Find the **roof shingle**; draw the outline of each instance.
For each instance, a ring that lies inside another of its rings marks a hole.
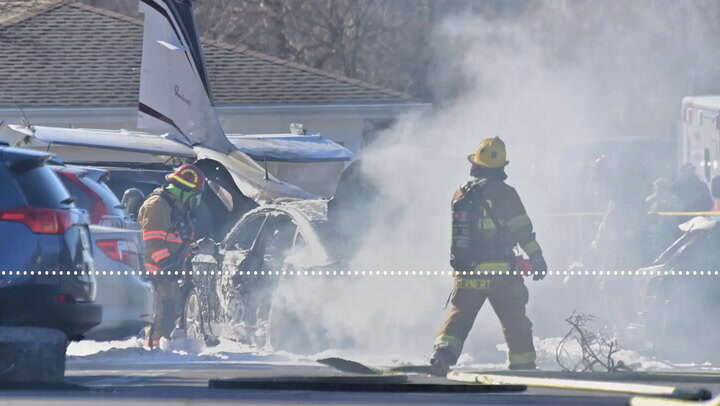
[[[131,106],[137,104],[143,32],[142,22],[126,16],[82,4],[57,1],[0,23],[0,45],[4,60],[0,67],[0,106],[45,107],[72,106],[112,107],[117,106]],[[411,97],[405,94],[277,58],[241,47],[233,47],[219,42],[203,41],[208,72],[216,104],[223,105],[400,103],[413,101]]]

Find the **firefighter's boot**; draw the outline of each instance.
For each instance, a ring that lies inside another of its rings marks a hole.
[[[430,362],[430,374],[441,377],[445,377],[448,373],[452,364],[452,355],[447,347],[437,347],[434,351],[431,357]]]

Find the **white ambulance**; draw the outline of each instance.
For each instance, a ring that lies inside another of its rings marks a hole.
[[[695,167],[698,175],[708,183],[713,176],[720,174],[720,96],[693,96],[682,98],[682,127],[681,142],[679,146],[679,161],[682,165],[689,163]]]

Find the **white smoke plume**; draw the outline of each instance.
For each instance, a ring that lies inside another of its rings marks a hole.
[[[634,150],[631,143],[605,142],[602,148],[575,146],[606,138],[652,137],[669,138],[680,115],[681,97],[720,91],[720,55],[716,51],[720,4],[711,0],[685,1],[655,0],[619,1],[556,0],[527,2],[514,15],[489,17],[469,13],[450,16],[435,28],[432,44],[436,58],[431,81],[439,98],[431,112],[409,114],[380,136],[364,155],[364,172],[378,185],[380,196],[366,221],[373,224],[350,268],[360,271],[449,271],[450,201],[453,191],[468,179],[469,165],[465,158],[484,137],[500,136],[509,146],[508,183],[516,187],[530,215],[552,271],[563,271],[572,260],[578,260],[593,236],[568,234],[574,221],[546,215],[567,210],[581,211],[578,195],[593,190],[587,171],[597,152],[614,153],[632,150],[634,163],[656,177],[671,171],[675,163],[663,160],[667,153],[651,141]],[[289,283],[280,292],[295,309],[312,309],[313,325],[322,325],[329,334],[329,347],[342,347],[355,354],[386,354],[390,357],[417,360],[427,356],[444,314],[442,307],[452,286],[450,276],[395,276],[350,277]],[[538,337],[557,337],[567,331],[562,319],[588,302],[602,303],[595,278],[585,280],[588,292],[576,292],[577,285],[563,284],[563,278],[552,276],[541,282],[525,281],[530,289],[529,314]],[[502,362],[503,357],[494,347],[503,340],[498,322],[486,303],[465,348],[477,362]],[[643,199],[645,189],[634,191]]]

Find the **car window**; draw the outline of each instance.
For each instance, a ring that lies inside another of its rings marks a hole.
[[[244,249],[242,250],[250,249],[258,236],[261,228],[263,225],[267,214],[262,213],[250,216],[235,227],[239,227],[237,231],[236,238],[232,239],[235,241],[228,241],[237,249]]]
[[[97,182],[88,178],[83,178],[83,183],[93,190],[102,200],[110,215],[124,216],[124,212],[121,203],[106,183],[102,182]]]
[[[24,200],[14,180],[10,171],[4,166],[0,166],[0,209],[6,209],[20,206],[24,204]]]
[[[269,263],[271,267],[281,267],[291,250],[296,232],[296,225],[286,216],[279,216],[275,215],[269,217],[262,231],[262,238],[265,243],[265,255],[271,259]]]
[[[291,247],[296,233],[296,226],[287,216],[273,216],[269,219],[273,220],[267,222],[263,232],[264,237],[269,239],[270,242],[278,252],[285,252]]]
[[[64,176],[59,175],[59,177],[66,188],[74,200],[75,205],[90,212],[92,211],[92,202],[86,190]]]
[[[42,165],[20,172],[16,172],[16,179],[25,196],[26,200],[28,204],[35,207],[54,208],[67,208],[73,204],[69,201],[71,197],[67,190],[52,170],[48,166]]]
[[[227,211],[230,212],[233,210],[234,205],[232,195],[233,194],[220,184],[209,179],[207,182],[210,188],[222,203]]]

